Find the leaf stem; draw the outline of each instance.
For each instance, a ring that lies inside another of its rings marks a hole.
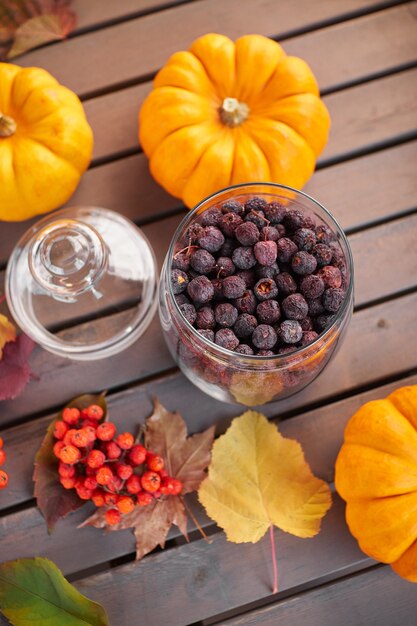
[[[274,529],[272,524],[271,523],[270,530],[270,536],[271,552],[273,568],[273,573],[274,577],[273,582],[273,588],[272,592],[273,594],[277,593],[278,589],[278,579],[277,566],[275,546],[274,537]]]
[[[211,541],[201,526],[193,513],[187,504],[184,497],[180,497],[187,511],[197,528],[200,532],[202,536],[208,544],[211,544]]]

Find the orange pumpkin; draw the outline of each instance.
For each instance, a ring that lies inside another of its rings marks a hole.
[[[385,399],[368,402],[351,418],[345,430],[344,441],[336,462],[335,486],[338,492],[346,502],[346,520],[351,532],[357,539],[363,551],[371,557],[391,565],[398,574],[410,581],[417,582],[417,385],[399,388]]]
[[[189,50],[175,53],[156,76],[153,90],[144,101],[139,118],[140,127],[139,138],[144,151],[150,160],[150,170],[155,179],[171,194],[182,199],[190,208],[212,193],[229,185],[253,181],[270,181],[298,188],[302,187],[313,173],[316,159],[326,144],[330,123],[328,111],[320,99],[316,79],[303,59],[286,55],[281,46],[271,39],[257,35],[250,35],[239,38],[235,43],[223,35],[208,34],[194,41]]]

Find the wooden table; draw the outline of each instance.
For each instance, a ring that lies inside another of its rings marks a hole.
[[[380,397],[405,384],[417,384],[417,194],[417,57],[416,2],[364,0],[117,0],[74,0],[79,25],[69,40],[34,51],[18,59],[21,66],[42,65],[81,96],[95,136],[94,159],[69,205],[97,205],[117,210],[143,226],[161,264],[174,229],[186,211],[178,200],[167,195],[149,176],[147,161],[137,142],[137,112],[157,70],[175,50],[186,49],[195,37],[214,30],[235,37],[251,32],[266,34],[282,42],[286,52],[304,57],[315,72],[332,118],[331,138],[306,191],[325,204],[346,229],[356,262],[355,311],[346,340],[337,357],[314,384],[294,397],[263,408],[269,417],[279,420],[283,434],[299,439],[314,472],[331,483],[346,421],[363,402]],[[151,413],[151,398],[156,394],[168,408],[182,412],[191,431],[199,431],[216,422],[219,434],[240,411],[239,407],[223,404],[203,395],[180,374],[168,352],[156,317],[143,338],[127,351],[102,362],[78,363],[62,359],[36,348],[30,362],[36,377],[17,400],[0,403],[1,429],[7,447],[11,486],[0,495],[0,561],[39,554],[51,558],[80,590],[106,607],[112,626],[211,624],[410,626],[417,625],[417,589],[362,553],[345,525],[343,502],[336,496],[318,537],[304,541],[279,531],[275,532],[279,566],[279,593],[271,596],[268,543],[241,545],[230,544],[194,501],[194,512],[213,540],[209,546],[190,523],[190,544],[173,531],[165,550],[151,553],[139,564],[134,562],[134,538],[129,531],[107,534],[92,528],[76,529],[86,514],[83,509],[63,520],[50,537],[33,499],[32,473],[34,456],[52,414],[70,398],[84,392],[106,389],[112,417],[121,428],[131,428]],[[32,222],[0,225],[0,260],[3,278],[7,259],[18,238]]]

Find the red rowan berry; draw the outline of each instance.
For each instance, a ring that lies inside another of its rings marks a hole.
[[[156,472],[160,472],[164,467],[164,461],[162,457],[158,455],[148,452],[146,459],[146,462],[149,469],[154,471]]]
[[[86,410],[87,417],[90,419],[99,421],[98,420],[102,419],[104,412],[102,408],[98,405],[90,405]]]
[[[142,488],[141,486],[140,477],[136,474],[134,474],[127,479],[126,486],[127,491],[132,494],[136,494],[140,492]]]
[[[69,465],[65,463],[61,462],[59,464],[58,471],[59,475],[64,478],[72,478],[75,474],[75,468],[73,465]]]
[[[60,478],[60,482],[62,486],[66,489],[70,489],[74,488],[76,481],[74,477],[65,477],[61,476]]]
[[[8,473],[0,469],[0,489],[2,489],[6,487],[8,483],[9,479]]]
[[[72,465],[76,463],[81,458],[81,454],[79,449],[72,445],[66,445],[59,451],[59,459],[65,463]]]
[[[2,448],[4,443],[3,439],[0,435],[0,448]]]
[[[80,418],[83,419],[87,419],[88,417],[87,408],[82,408],[80,412]]]
[[[117,501],[118,501],[119,497],[117,494],[113,493],[106,493],[108,492],[104,493],[104,500],[106,505],[110,505],[111,506],[116,505]]]
[[[159,472],[161,479],[167,478],[169,476],[168,472],[164,469],[161,469]]]
[[[180,480],[175,478],[171,478],[170,481],[172,486],[173,492],[172,490],[172,495],[179,495],[181,492],[183,488],[183,484]]]
[[[72,445],[73,445],[79,448],[82,448],[87,446],[89,442],[89,436],[88,432],[84,429],[79,429],[81,430],[76,430],[76,432],[72,435],[71,440]]]
[[[5,449],[0,449],[0,465],[1,467],[4,463],[6,459],[6,454],[4,450]]]
[[[183,484],[180,480],[169,477],[162,481],[160,489],[161,493],[165,495],[178,495],[182,492]]]
[[[162,494],[160,490],[156,491],[152,494],[154,498],[158,499],[160,498]]]
[[[147,451],[145,447],[139,444],[132,446],[129,452],[128,457],[130,462],[135,466],[139,465],[145,462],[147,453]]]
[[[105,516],[106,521],[108,525],[115,525],[119,523],[121,519],[121,515],[119,511],[116,509],[110,509],[106,511]]]
[[[122,463],[118,463],[116,466],[116,471],[118,476],[123,480],[127,480],[133,473],[133,469],[131,465],[127,465]]]
[[[65,447],[65,443],[62,441],[58,441],[54,444],[53,449],[53,451],[54,455],[58,458],[60,458],[60,454],[61,450]]]
[[[117,503],[117,507],[119,511],[123,514],[126,514],[132,512],[135,507],[135,505],[132,499],[128,496],[124,496],[120,497]]]
[[[88,489],[92,490],[96,489],[97,485],[97,480],[92,476],[87,476],[84,481],[84,486]]]
[[[86,425],[88,426],[83,426],[81,430],[85,432],[87,436],[88,440],[88,444],[93,443],[96,439],[96,428],[90,425]]]
[[[150,493],[146,492],[140,492],[137,496],[137,501],[140,506],[146,506],[150,504],[151,504],[154,499],[152,495]]]
[[[95,449],[94,449],[89,452],[87,459],[87,466],[93,469],[97,469],[103,466],[105,459],[105,455],[102,451]]]
[[[96,468],[92,468],[86,464],[85,467],[85,472],[87,476],[93,476],[95,477],[97,470]]]
[[[65,435],[69,428],[68,424],[62,420],[58,420],[55,424],[54,431],[54,437],[59,440],[63,439]]]
[[[118,435],[116,439],[116,443],[118,444],[120,448],[124,450],[128,450],[131,449],[134,443],[134,438],[132,434],[130,433],[126,432]]]
[[[124,481],[118,476],[114,476],[111,486],[109,485],[108,484],[108,488],[112,487],[112,490],[119,491],[122,489]]]
[[[67,407],[62,412],[62,418],[67,424],[72,425],[76,425],[78,421],[80,418],[80,413],[79,409],[75,408],[71,408]]]
[[[113,481],[113,473],[111,469],[108,467],[104,466],[99,468],[96,475],[96,479],[99,484],[103,485],[107,485]]]
[[[85,485],[81,485],[77,487],[76,486],[76,490],[78,497],[84,500],[88,500],[91,499],[93,493],[93,489],[88,489]]]
[[[106,446],[106,448],[107,458],[113,460],[118,458],[121,456],[122,452],[119,446],[113,441],[109,441]]]
[[[99,489],[95,489],[92,495],[92,500],[95,505],[95,506],[99,507],[104,506],[105,502],[104,493],[103,491]]]
[[[159,490],[161,480],[159,474],[155,472],[151,471],[145,471],[141,478],[141,484],[144,490],[150,493],[154,492]]]
[[[72,442],[72,437],[77,431],[77,429],[73,428],[72,428],[68,430],[67,431],[63,439],[65,445],[73,445]]]
[[[103,441],[110,441],[114,436],[116,432],[116,427],[113,423],[109,422],[104,422],[97,427],[96,432],[97,438]]]
[[[93,420],[87,418],[82,420],[81,425],[84,429],[86,427],[90,427],[94,428],[94,433],[97,427],[97,423]]]

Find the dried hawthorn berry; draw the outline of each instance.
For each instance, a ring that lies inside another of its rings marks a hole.
[[[254,270],[240,270],[236,272],[236,275],[243,279],[245,283],[247,289],[252,289],[256,282],[257,282],[257,278]]]
[[[236,239],[244,246],[249,246],[253,245],[259,241],[260,235],[258,227],[253,223],[249,221],[241,223],[236,229],[235,234]]]
[[[236,307],[240,313],[247,313],[252,314],[255,312],[258,302],[252,290],[247,289],[241,298],[238,298],[232,302]]]
[[[221,209],[224,215],[225,214],[230,213],[234,213],[241,216],[244,214],[244,209],[243,205],[239,202],[235,200],[232,199],[227,201],[222,205]]]
[[[253,355],[254,353],[253,349],[248,345],[246,344],[239,344],[234,350],[235,352],[240,354],[250,356],[248,355]]]
[[[196,242],[198,238],[203,231],[203,226],[197,222],[193,222],[187,229],[185,233],[185,238],[189,244]]]
[[[196,250],[191,254],[190,258],[190,262],[191,266],[194,270],[200,274],[206,274],[210,272],[215,267],[216,263],[214,256],[208,251],[202,248]],[[187,287],[188,283],[188,276],[187,278],[187,285],[184,286]]]
[[[139,465],[145,462],[146,458],[147,452],[146,448],[140,444],[135,444],[130,450],[128,454],[129,461],[135,466]]]
[[[214,312],[215,316],[215,320],[220,327],[225,328],[229,328],[233,326],[236,321],[238,317],[238,311],[232,304],[228,303],[223,303],[216,305]]]
[[[199,276],[191,280],[187,288],[188,295],[190,296],[193,301],[199,304],[205,304],[209,302],[213,298],[214,294],[214,288],[210,280],[205,276]]]
[[[229,328],[225,328],[218,330],[215,334],[215,343],[220,346],[226,349],[233,351],[239,345],[239,341],[233,331]]]
[[[292,237],[293,242],[297,245],[299,250],[305,250],[303,251],[311,252],[313,248],[316,243],[316,236],[313,230],[306,228],[297,229]]]
[[[293,344],[297,343],[301,341],[303,332],[301,327],[298,321],[294,320],[286,320],[280,324],[278,331],[278,335],[279,339],[288,344]]]
[[[224,214],[221,220],[219,225],[224,235],[228,237],[233,237],[238,226],[239,226],[243,223],[243,219],[238,214],[231,212]]]
[[[294,232],[299,229],[305,226],[305,217],[304,213],[296,209],[291,209],[286,212],[282,220],[285,226],[289,232]]]
[[[172,290],[175,295],[179,294],[185,291],[189,281],[187,274],[183,271],[178,269],[172,269],[170,277]]]
[[[219,251],[219,255],[222,257],[231,257],[233,252],[236,247],[238,247],[238,242],[234,239],[229,238],[225,238],[225,241]]]
[[[107,524],[112,526],[118,524],[121,520],[121,513],[116,509],[108,509],[105,514],[105,519]]]
[[[113,423],[109,422],[104,422],[98,426],[96,432],[98,440],[99,439],[102,441],[110,441],[114,436],[116,432],[116,427]]]
[[[182,271],[187,272],[190,266],[190,256],[187,252],[183,251],[180,251],[175,254],[173,258],[172,265],[173,269],[178,269]]]
[[[316,237],[317,243],[322,243],[328,245],[334,238],[335,237],[333,233],[329,227],[323,224],[316,227],[315,230]]]
[[[342,276],[340,270],[336,267],[329,265],[323,267],[317,272],[317,276],[319,276],[323,281],[326,288],[340,288],[342,284]]]
[[[196,320],[197,314],[195,307],[191,304],[184,304],[179,307],[182,314],[187,321],[192,325],[193,325]]]
[[[278,289],[276,284],[274,280],[270,278],[266,278],[264,279],[260,279],[256,284],[254,288],[254,293],[257,298],[262,301],[268,299],[275,298],[278,294]]]
[[[310,274],[314,272],[317,266],[317,262],[314,256],[305,251],[301,251],[295,253],[291,260],[291,265],[292,269],[296,274],[301,275],[305,275]]]
[[[272,225],[280,224],[282,222],[285,215],[287,211],[286,207],[277,202],[271,202],[264,208],[264,212],[266,217]]]
[[[276,242],[277,250],[277,257],[279,262],[283,263],[287,263],[293,256],[298,250],[296,244],[290,239],[286,237],[282,237]]]
[[[220,278],[231,276],[235,273],[236,268],[231,258],[227,257],[218,257],[215,270],[216,268],[218,275],[219,279]]]
[[[317,332],[320,333],[327,329],[332,323],[334,320],[335,316],[331,314],[324,314],[317,316],[314,322],[314,324]]]
[[[282,272],[275,277],[275,281],[277,285],[280,294],[286,296],[296,292],[297,290],[297,285],[293,277],[287,272]]]
[[[308,312],[308,305],[304,297],[300,293],[296,293],[288,296],[283,300],[281,305],[286,317],[289,319],[297,320],[301,320],[307,316]]]
[[[143,489],[149,493],[155,492],[159,490],[161,479],[158,473],[153,471],[145,471],[141,478],[141,485]]]
[[[314,257],[316,258],[318,267],[322,267],[328,265],[331,261],[333,256],[333,252],[331,248],[325,244],[321,243],[317,243],[313,248],[311,252]]]
[[[238,316],[236,321],[233,327],[233,331],[238,338],[246,338],[251,336],[258,323],[256,317],[245,313]]]
[[[275,262],[269,266],[263,266],[261,265],[256,268],[255,273],[256,271],[256,276],[258,279],[263,278],[275,278],[275,277],[280,271],[277,263]]]
[[[203,230],[203,232],[199,235],[197,240],[200,247],[212,253],[219,251],[225,240],[224,236],[220,229],[215,226],[206,226]],[[218,225],[222,223],[222,215]]]
[[[309,330],[307,331],[303,331],[303,335],[301,341],[301,346],[305,346],[311,343],[317,339],[318,335],[314,330]]]
[[[244,280],[238,276],[230,276],[223,279],[222,288],[224,296],[229,299],[234,299],[242,297],[246,290],[246,285]]]
[[[214,331],[210,329],[199,329],[198,332],[203,337],[209,341],[215,342],[214,341]]]
[[[325,286],[323,281],[321,277],[317,275],[311,274],[302,278],[300,285],[300,291],[305,298],[313,299],[318,298],[323,294]]]
[[[256,356],[268,357],[269,356],[274,356],[275,354],[272,350],[268,350],[264,349],[265,350],[259,350],[256,352]]]
[[[174,295],[175,300],[179,306],[183,304],[190,304],[190,300],[188,298],[185,294]]]
[[[273,325],[277,323],[281,317],[280,304],[275,300],[267,300],[259,303],[256,310],[256,314],[260,323],[266,324]]]
[[[205,306],[200,309],[197,313],[195,322],[198,329],[214,329],[215,325],[215,318],[213,309],[209,306]]]
[[[256,196],[245,202],[245,205],[244,205],[246,212],[255,211],[263,211],[268,205],[267,201],[263,198],[258,196]]]
[[[223,214],[216,208],[213,207],[203,212],[201,216],[201,226],[216,226],[219,224]]]
[[[244,270],[248,270],[255,266],[257,262],[251,246],[242,246],[237,248],[233,251],[232,258],[234,265],[240,269]]]
[[[309,314],[311,317],[315,317],[324,313],[324,308],[322,303],[321,298],[316,298],[312,299],[307,299],[308,309]]]
[[[275,242],[281,237],[277,228],[273,226],[266,226],[262,228],[261,233],[261,238],[266,241],[275,241]]]
[[[269,223],[262,210],[251,210],[246,214],[245,219],[244,217],[245,222],[251,222],[255,224],[259,230],[264,226],[269,224],[267,223]]]
[[[222,279],[220,278],[216,278],[210,281],[213,287],[213,299],[216,300],[220,300],[223,298],[223,294]]]
[[[303,331],[308,331],[313,330],[313,323],[311,318],[307,316],[304,319],[300,320],[299,321],[301,327]]]
[[[266,266],[270,266],[276,261],[277,257],[277,245],[275,241],[261,241],[256,243],[254,247],[254,255],[260,265]]]
[[[252,336],[252,342],[255,347],[262,350],[267,350],[272,349],[275,345],[277,341],[278,337],[276,332],[272,326],[265,324],[261,324],[254,329]]]
[[[330,312],[334,313],[338,311],[345,297],[345,293],[342,289],[338,288],[329,288],[324,291],[322,298],[322,301],[325,309]]]

